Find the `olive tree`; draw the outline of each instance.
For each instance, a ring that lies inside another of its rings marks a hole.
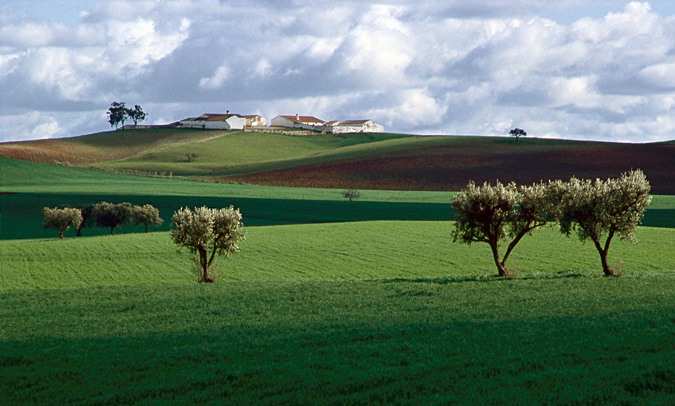
[[[342,194],[345,198],[349,199],[350,203],[353,199],[357,199],[361,197],[361,195],[359,191],[354,189],[350,189],[343,191]]]
[[[78,227],[82,221],[82,216],[80,210],[76,208],[70,208],[66,207],[62,208],[53,208],[44,207],[43,211],[45,219],[43,226],[46,229],[56,229],[58,232],[58,238],[62,240],[64,231],[71,227]]]
[[[530,234],[535,229],[545,225],[555,218],[555,202],[551,193],[551,184],[534,184],[530,186],[517,186],[513,182],[505,185],[497,181],[494,187],[487,182],[478,187],[472,180],[465,188],[455,195],[451,204],[456,216],[455,228],[453,232],[453,241],[469,244],[476,242],[487,243],[490,247],[499,276],[506,277],[512,277],[506,267],[506,262],[516,246],[526,234]],[[500,256],[499,247],[501,242],[509,241],[503,257]]]
[[[94,206],[96,206],[92,204],[86,205],[81,207],[80,209],[82,217],[82,222],[78,225],[76,236],[82,236],[82,228],[92,228],[96,225],[95,222],[94,216],[92,215]]]
[[[136,226],[143,224],[145,227],[145,231],[147,234],[149,226],[161,226],[164,221],[159,214],[159,210],[150,204],[147,204],[143,206],[133,206],[132,211],[132,217],[134,222]]]
[[[608,266],[608,253],[612,239],[616,237],[636,243],[635,230],[644,217],[644,211],[651,201],[650,185],[643,172],[638,169],[622,174],[618,179],[596,180],[571,178],[569,182],[557,182],[556,186],[561,200],[561,210],[559,217],[560,231],[568,236],[574,231],[581,241],[591,240],[599,253],[603,270],[605,276],[620,276]]]
[[[112,234],[114,234],[114,228],[121,227],[130,224],[132,220],[132,204],[127,202],[118,204],[114,204],[106,202],[101,202],[93,206],[91,215],[93,216],[95,223],[98,227],[110,228]]]
[[[228,256],[239,251],[239,242],[245,239],[243,231],[242,216],[239,210],[232,207],[219,209],[203,207],[192,210],[186,207],[173,214],[171,236],[173,242],[181,247],[186,247],[191,254],[197,255],[201,272],[198,279],[199,282],[213,282],[214,280],[209,272],[216,256]]]

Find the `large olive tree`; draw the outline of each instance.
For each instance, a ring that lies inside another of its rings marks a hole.
[[[46,229],[56,229],[58,232],[58,238],[62,239],[65,230],[72,226],[78,228],[82,220],[82,216],[80,210],[81,209],[64,207],[64,208],[53,208],[44,207],[43,211],[45,219],[43,226]]]
[[[489,244],[499,276],[508,277],[512,276],[506,268],[506,262],[514,249],[524,236],[531,233],[535,229],[545,225],[555,218],[554,212],[556,207],[551,191],[551,184],[535,184],[531,186],[516,186],[515,182],[504,185],[498,181],[494,186],[486,183],[479,187],[472,181],[452,199],[452,207],[456,215],[456,221],[453,233],[453,241],[469,244],[476,242],[483,242]],[[509,241],[503,257],[501,257],[499,250],[500,243]]]
[[[239,210],[231,207],[218,209],[203,207],[192,210],[188,208],[182,208],[172,216],[171,238],[176,245],[187,248],[190,253],[197,255],[201,272],[198,279],[199,282],[213,282],[214,280],[209,272],[216,255],[228,256],[239,251],[239,242],[245,239],[243,231],[242,216]]]
[[[561,232],[568,236],[574,231],[582,242],[591,239],[599,253],[603,270],[605,276],[619,276],[608,265],[608,253],[612,239],[616,237],[636,243],[635,229],[644,217],[644,211],[651,201],[650,190],[650,184],[641,170],[634,170],[623,174],[619,178],[603,180],[599,179],[592,181],[588,179],[582,180],[573,177],[569,182],[556,182],[557,193],[560,197],[561,203],[561,211],[558,219]]]

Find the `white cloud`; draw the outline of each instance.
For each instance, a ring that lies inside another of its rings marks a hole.
[[[223,65],[218,67],[214,74],[210,77],[204,77],[200,79],[199,84],[200,88],[211,89],[217,89],[221,88],[223,84],[230,76],[230,69],[225,65]]]
[[[657,13],[649,3],[612,0],[592,4],[578,0],[551,1],[537,0],[420,1],[416,0],[347,0],[342,2],[297,0],[290,4],[267,0],[102,0],[81,16],[77,24],[42,20],[20,11],[2,9],[0,33],[0,122],[7,123],[7,117],[41,117],[0,127],[0,140],[18,137],[77,135],[76,131],[108,130],[104,112],[113,100],[143,105],[154,122],[160,118],[170,121],[210,111],[263,112],[271,118],[278,114],[310,114],[325,119],[369,118],[385,123],[390,131],[421,133],[505,134],[511,126],[520,126],[535,136],[644,141],[675,138],[675,125],[670,118],[675,108],[675,17]],[[553,19],[561,12],[576,19]],[[90,120],[72,119],[70,111]]]

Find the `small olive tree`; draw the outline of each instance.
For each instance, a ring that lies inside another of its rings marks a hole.
[[[92,214],[95,204],[91,204],[87,205],[81,207],[80,209],[82,217],[82,222],[78,225],[76,236],[82,236],[82,228],[92,228],[96,225],[95,220]]]
[[[568,236],[574,231],[582,242],[591,239],[599,253],[603,270],[605,276],[620,276],[611,269],[608,264],[608,253],[612,239],[617,236],[624,240],[636,242],[635,230],[644,217],[644,211],[651,201],[650,184],[641,170],[635,170],[622,174],[618,179],[597,180],[593,181],[589,179],[581,180],[573,178],[568,182],[556,182],[557,193],[560,197],[561,210],[559,217],[560,231]]]
[[[345,198],[349,199],[350,203],[353,199],[357,199],[361,197],[361,195],[359,191],[354,189],[350,189],[343,191],[342,194]]]
[[[136,226],[143,224],[145,227],[145,231],[147,234],[149,226],[161,226],[164,221],[159,214],[159,210],[150,204],[147,204],[143,206],[133,206],[132,211],[132,217],[134,222]]]
[[[456,216],[455,228],[453,232],[453,241],[469,244],[476,242],[483,242],[489,244],[499,276],[506,277],[512,277],[506,267],[506,262],[514,249],[524,236],[531,233],[534,229],[545,225],[555,218],[555,204],[551,191],[551,184],[535,184],[531,186],[516,186],[514,182],[504,185],[498,181],[494,186],[486,183],[479,187],[472,181],[454,197],[451,204]],[[499,248],[500,243],[510,239],[503,258],[499,255]]]
[[[127,202],[118,204],[114,204],[106,202],[101,202],[93,206],[91,215],[93,218],[96,225],[103,228],[110,228],[112,234],[114,234],[114,228],[121,227],[130,224],[132,220],[132,204]]]
[[[182,208],[172,216],[172,224],[171,237],[174,243],[185,248],[194,255],[198,255],[198,259],[201,270],[198,280],[200,282],[213,282],[214,280],[209,272],[216,255],[228,256],[239,251],[239,242],[245,239],[243,231],[242,216],[239,210],[231,206],[227,208],[217,209],[204,207],[192,209]]]
[[[58,232],[58,238],[63,240],[63,233],[72,226],[74,227],[78,227],[82,221],[82,216],[80,210],[76,208],[53,208],[44,207],[43,211],[45,219],[43,226],[46,229],[56,229]]]

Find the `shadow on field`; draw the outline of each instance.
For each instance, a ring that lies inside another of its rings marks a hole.
[[[488,283],[497,282],[505,282],[515,280],[529,280],[552,279],[583,278],[591,276],[574,270],[567,270],[557,272],[545,273],[526,274],[522,276],[517,276],[511,279],[502,277],[495,275],[485,275],[485,274],[473,276],[434,278],[414,278],[412,279],[400,278],[380,280],[373,280],[373,282],[388,283],[423,283],[444,285],[451,284],[471,282],[484,282]]]

